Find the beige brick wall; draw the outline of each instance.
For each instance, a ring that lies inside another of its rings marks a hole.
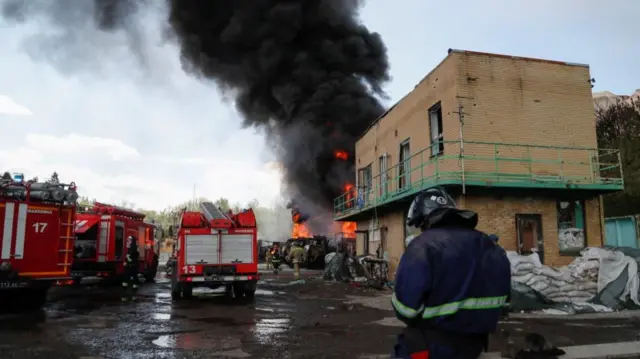
[[[458,98],[465,114],[464,141],[501,142],[505,143],[597,148],[597,143],[589,67],[569,64],[475,53],[455,53],[454,56],[457,70],[456,84]],[[500,162],[499,172],[518,173],[531,171],[538,174],[590,177],[590,152],[582,150],[565,150],[501,146],[497,148],[499,157],[523,158],[530,154],[534,159],[557,160],[562,157],[564,163],[534,163],[530,168],[528,163],[511,161]],[[496,150],[493,146],[465,143],[466,155],[493,157]],[[495,165],[490,161],[465,160],[465,171],[495,171]]]
[[[404,222],[405,224],[403,212],[395,212],[377,216],[377,225],[380,229],[386,227],[385,249],[389,259],[389,276],[392,280],[398,264],[401,257],[404,252]],[[357,223],[359,230],[365,230],[370,227],[370,220],[365,221],[361,221]],[[360,239],[358,249],[362,248],[362,242]]]
[[[591,178],[591,152],[582,150],[562,150],[522,146],[495,146],[487,144],[475,144],[471,142],[496,142],[526,145],[581,147],[596,148],[595,114],[592,99],[589,68],[585,66],[538,60],[469,52],[452,52],[385,116],[371,127],[356,144],[356,168],[361,169],[372,163],[373,176],[379,174],[378,158],[385,152],[389,154],[389,169],[398,163],[400,143],[410,138],[411,153],[417,155],[411,161],[411,167],[416,169],[411,176],[412,182],[434,173],[436,166],[433,162],[418,171],[419,164],[429,161],[429,152],[418,153],[430,145],[428,109],[440,101],[442,107],[444,140],[453,142],[445,145],[444,156],[438,159],[438,172],[461,171],[461,163],[457,157],[460,152],[460,126],[458,106],[463,106],[464,119],[463,136],[465,143],[465,172],[498,172],[502,173],[577,176],[575,180]],[[390,191],[397,190],[396,170],[390,176]],[[529,157],[548,162],[531,164],[525,161],[517,161]],[[495,156],[512,159],[500,161],[496,170]]]
[[[468,196],[457,198],[459,208],[466,208],[476,211],[479,215],[479,224],[476,228],[489,234],[493,233],[499,235],[501,246],[506,250],[516,250],[516,233],[515,214],[540,214],[542,218],[545,264],[551,266],[561,266],[569,264],[574,258],[573,256],[561,255],[558,248],[558,235],[556,203],[554,199],[503,197],[472,197]],[[379,217],[379,225],[388,227],[387,244],[387,249],[390,259],[390,280],[394,278],[398,263],[404,251],[404,220],[402,212],[398,212]],[[603,232],[602,234],[603,219],[601,215],[599,198],[594,198],[585,201],[585,221],[587,229],[586,238],[587,246],[596,247],[602,246]],[[358,222],[358,227],[362,229],[369,227],[369,221]]]
[[[400,145],[405,140],[410,139],[411,154],[415,154],[430,145],[430,140],[428,116],[428,109],[440,102],[442,107],[444,137],[450,139],[458,137],[459,127],[457,114],[452,112],[457,106],[455,83],[455,62],[445,60],[424,78],[420,82],[411,93],[407,94],[392,110],[384,119],[376,123],[356,144],[356,168],[361,169],[372,163],[372,172],[374,176],[380,174],[379,159],[384,153],[388,154],[388,169],[398,164]],[[394,192],[397,188],[396,171],[388,174],[389,190]],[[411,159],[411,168],[417,168],[422,161],[427,161],[429,157],[425,151],[425,158],[418,156]],[[422,175],[426,176],[433,173],[434,167],[427,167]],[[412,182],[420,179],[421,174],[417,171],[412,174]],[[379,185],[377,177],[373,184],[374,188]]]
[[[515,214],[540,214],[542,219],[545,264],[553,266],[565,265],[572,261],[573,257],[564,255],[560,255],[558,247],[558,234],[556,200],[547,198],[487,197],[468,197],[459,199],[459,207],[476,211],[479,215],[479,222],[478,229],[488,233],[496,233],[500,238],[500,244],[506,250],[517,250]],[[598,247],[602,246],[602,221],[599,198],[585,200],[585,216],[587,245]]]

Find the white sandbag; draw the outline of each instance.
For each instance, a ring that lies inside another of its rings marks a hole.
[[[512,275],[511,279],[516,282],[525,284],[536,274],[529,272],[528,273],[521,275]]]
[[[560,291],[558,287],[551,285],[550,284],[547,288],[543,289],[540,293],[547,297],[558,294],[559,293],[563,295],[564,295],[564,293]]]
[[[545,276],[541,275],[535,275],[531,277],[525,284],[531,287],[531,286],[537,284],[535,283],[543,282],[548,284],[549,282],[549,278]]]
[[[555,279],[551,279],[550,284],[554,286],[559,287],[559,288],[570,284],[569,282],[562,280]]]
[[[538,268],[533,269],[533,272],[537,274],[542,275],[559,280],[570,280],[571,276],[566,270],[557,270],[553,268],[551,268],[547,266],[543,266]]]
[[[540,292],[545,289],[549,286],[548,282],[544,281],[540,281],[538,282],[537,282],[532,285],[530,285],[531,288],[538,292]]]
[[[514,251],[507,251],[506,253],[513,269],[522,263],[532,263],[536,268],[542,266],[539,256],[536,252],[530,255],[523,256]]]
[[[560,297],[568,297],[567,293],[565,292],[559,291],[555,291],[557,292],[552,292],[547,295],[550,299],[552,299]]]
[[[585,241],[584,233],[584,229],[576,228],[566,228],[564,229],[559,229],[558,234],[558,245],[560,250],[565,250],[575,248],[580,248],[584,245]]]
[[[559,287],[559,290],[566,293],[567,292],[578,290],[578,288],[576,285],[572,284],[569,284],[561,287]]]
[[[513,270],[513,268],[511,272],[512,276],[524,276],[532,273],[532,271],[530,270]]]
[[[584,291],[575,290],[573,291],[566,292],[566,296],[573,298],[589,298],[593,297],[593,295],[589,293]]]
[[[521,262],[517,264],[513,267],[517,270],[515,271],[530,271],[535,267],[534,263],[526,262]]]
[[[588,282],[581,283],[577,285],[577,289],[579,290],[586,291],[594,290],[592,291],[597,292],[597,288],[598,286],[596,282],[586,281]]]
[[[566,297],[567,296],[563,296],[561,297],[557,297],[551,298],[550,296],[549,300],[550,299],[554,302],[559,302],[557,303],[563,302],[567,303],[570,302],[570,298]]]

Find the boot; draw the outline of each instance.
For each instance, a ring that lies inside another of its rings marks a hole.
[[[123,303],[129,301],[130,297],[129,299],[128,290],[129,284],[126,279],[122,282],[122,291],[121,300]]]

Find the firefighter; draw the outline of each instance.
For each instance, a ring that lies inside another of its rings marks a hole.
[[[288,261],[292,263],[294,268],[294,276],[295,280],[300,280],[300,267],[302,263],[304,263],[305,256],[305,252],[300,241],[294,241],[290,250],[288,257]]]
[[[424,358],[471,359],[479,357],[487,348],[489,333],[495,331],[503,307],[507,302],[510,291],[510,264],[503,249],[496,245],[486,234],[475,229],[478,221],[477,212],[456,209],[454,201],[442,187],[432,187],[417,195],[410,207],[407,217],[407,225],[420,228],[421,233],[410,241],[397,269],[392,304],[397,316],[406,326],[397,339],[391,358],[413,359]]]
[[[267,270],[271,269],[272,267],[272,262],[273,254],[271,250],[271,248],[267,248],[267,250],[265,254],[266,266]]]
[[[137,239],[133,236],[128,236],[126,244],[127,245],[124,266],[124,278],[122,284],[123,290],[122,301],[125,302],[131,300],[136,300],[136,295],[139,284],[138,278],[139,262],[139,254],[137,246]]]

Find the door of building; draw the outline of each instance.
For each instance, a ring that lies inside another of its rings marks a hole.
[[[538,253],[540,259],[544,264],[544,247],[542,229],[542,219],[540,214],[516,214],[516,228],[518,252],[521,255],[532,254],[534,251]]]

